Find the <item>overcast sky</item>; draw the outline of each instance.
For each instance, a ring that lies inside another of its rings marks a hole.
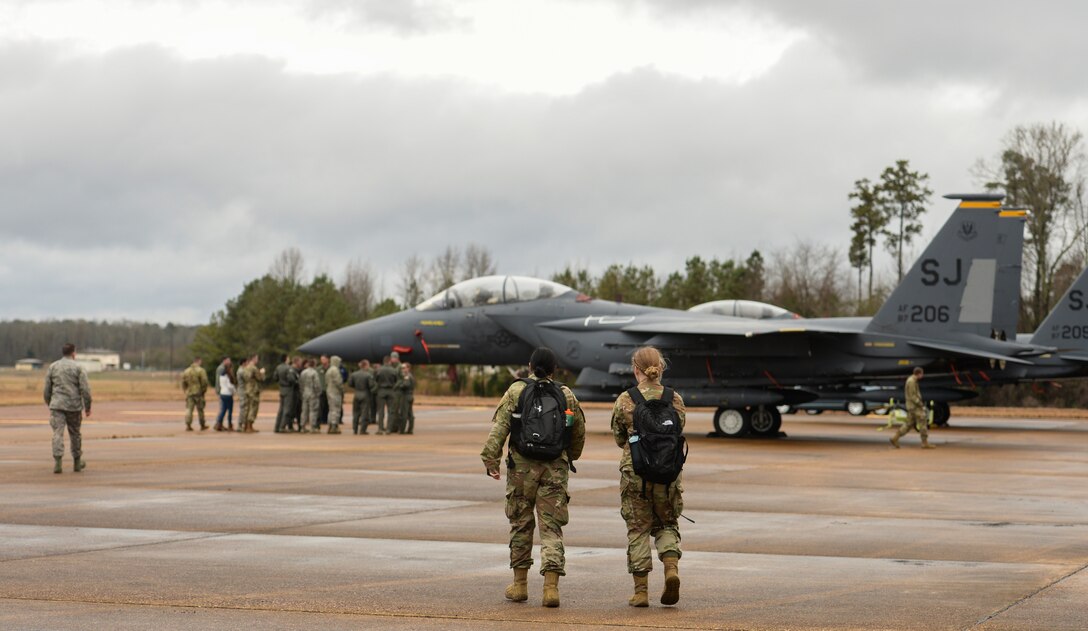
[[[303,251],[309,272],[326,271],[339,281],[350,258],[368,260],[393,294],[402,262],[414,252],[427,260],[447,246],[478,242],[492,250],[501,273],[548,275],[569,263],[598,270],[613,262],[653,263],[662,273],[679,269],[687,256],[745,257],[753,248],[775,251],[803,239],[845,248],[849,240],[849,192],[858,177],[877,178],[884,167],[903,157],[930,176],[935,195],[925,235],[933,234],[953,208],[938,195],[978,189],[970,171],[977,158],[993,156],[1014,125],[1059,120],[1079,129],[1088,128],[1088,86],[1080,64],[1088,55],[1088,5],[1076,2],[944,2],[656,0],[60,0],[0,1],[0,319],[66,317],[110,318],[201,323],[268,267],[276,254],[291,245]]]

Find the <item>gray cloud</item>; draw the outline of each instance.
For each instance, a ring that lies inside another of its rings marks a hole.
[[[810,37],[791,49],[771,72],[741,86],[689,80],[646,68],[618,75],[568,97],[509,94],[450,79],[303,75],[286,72],[280,63],[253,56],[185,62],[156,47],[131,48],[100,55],[72,56],[47,44],[23,43],[0,47],[0,285],[19,300],[4,301],[0,317],[103,316],[202,322],[289,245],[301,248],[312,269],[339,273],[350,258],[368,259],[393,293],[400,264],[413,252],[428,257],[450,244],[483,243],[495,254],[501,272],[547,275],[573,261],[599,268],[613,262],[651,263],[667,273],[691,256],[746,256],[752,249],[783,249],[800,238],[845,245],[848,240],[847,194],[854,182],[903,157],[930,174],[937,193],[972,189],[970,167],[977,157],[992,155],[1005,131],[1014,124],[1056,118],[1081,127],[1080,101],[1054,89],[1024,92],[994,81],[996,98],[961,107],[957,98],[917,80],[923,64],[869,81],[841,42],[828,35]],[[845,42],[852,31],[830,16],[811,23]],[[940,83],[971,75],[968,62],[951,63]],[[951,209],[935,202],[931,220],[934,230]],[[803,24],[798,5],[774,5]]]

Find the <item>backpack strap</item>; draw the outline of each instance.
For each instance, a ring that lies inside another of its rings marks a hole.
[[[661,398],[670,408],[673,406],[674,393],[673,389],[667,387],[663,387],[663,392]]]
[[[646,399],[637,386],[630,388],[627,392],[632,399],[636,406],[646,403]]]

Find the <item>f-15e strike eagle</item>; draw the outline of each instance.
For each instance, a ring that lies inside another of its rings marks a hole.
[[[611,400],[635,382],[629,365],[632,351],[648,343],[661,349],[671,363],[666,378],[690,406],[715,407],[714,428],[729,437],[749,433],[776,435],[782,422],[777,406],[809,402],[829,392],[865,394],[862,386],[905,376],[915,365],[940,374],[1001,366],[1031,368],[1033,359],[1056,351],[1054,346],[1016,337],[1025,211],[1003,208],[1000,195],[949,195],[960,204],[874,317],[789,319],[792,314],[770,306],[759,318],[719,315],[712,305],[686,311],[597,300],[555,282],[519,276],[485,276],[455,284],[411,309],[330,332],[302,345],[302,353],[337,354],[347,359],[376,358],[395,350],[417,364],[523,365],[535,346],[554,348],[563,367],[576,373],[575,391],[582,400]],[[940,406],[947,420],[948,402],[975,396],[953,384],[926,388],[925,397]]]

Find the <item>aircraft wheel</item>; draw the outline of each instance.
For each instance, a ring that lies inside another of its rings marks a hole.
[[[933,420],[935,425],[943,427],[947,425],[950,418],[950,407],[948,403],[944,402],[934,402],[933,407],[934,416]]]
[[[750,418],[750,428],[753,433],[760,436],[771,436],[776,435],[781,425],[781,416],[775,407],[765,406],[759,406],[751,411]]]
[[[776,409],[780,416],[788,414],[794,414],[798,411],[796,408],[790,405],[780,405],[776,407]]]
[[[846,409],[851,416],[865,416],[867,413],[867,406],[865,402],[853,400],[847,403]]]
[[[722,435],[731,438],[735,438],[747,434],[750,428],[750,423],[749,414],[744,410],[729,408],[718,408],[715,413],[713,423],[715,430]]]
[[[814,416],[822,414],[824,410],[820,409],[807,409],[805,410],[806,414]]]

